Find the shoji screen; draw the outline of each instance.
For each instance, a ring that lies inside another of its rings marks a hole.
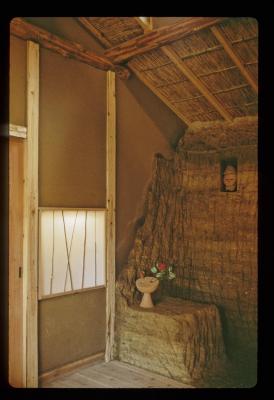
[[[105,285],[105,210],[81,210],[51,209],[40,209],[39,230],[40,235],[39,244],[39,298],[57,295]]]

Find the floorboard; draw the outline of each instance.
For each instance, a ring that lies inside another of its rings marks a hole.
[[[193,386],[186,385],[180,382],[174,380],[134,366],[116,360],[108,363],[100,362],[80,368],[75,371],[51,380],[40,383],[40,388],[124,388],[190,388]]]

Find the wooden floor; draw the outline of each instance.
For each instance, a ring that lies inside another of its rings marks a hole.
[[[42,383],[39,387],[46,388],[189,388],[193,387],[168,378],[136,367],[119,361],[112,361],[107,363],[98,360],[98,362],[88,366],[83,367],[78,370],[62,376],[53,380]]]

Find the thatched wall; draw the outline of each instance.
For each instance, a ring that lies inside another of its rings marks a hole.
[[[235,354],[238,349],[248,350],[256,348],[257,276],[257,117],[238,118],[231,123],[221,122],[193,124],[180,141],[173,159],[168,161],[159,155],[155,158],[153,177],[147,196],[143,224],[139,229],[126,266],[120,275],[117,286],[130,303],[137,299],[135,281],[141,269],[151,266],[155,260],[176,264],[176,279],[169,284],[168,290],[170,295],[201,302],[216,304],[221,312],[224,337],[228,353]],[[237,192],[221,192],[221,161],[231,158],[237,159]]]

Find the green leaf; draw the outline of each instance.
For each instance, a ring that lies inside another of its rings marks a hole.
[[[157,268],[155,266],[151,268],[151,272],[156,273],[158,272]]]
[[[172,272],[170,272],[169,275],[168,279],[171,280],[175,278],[177,276]]]

